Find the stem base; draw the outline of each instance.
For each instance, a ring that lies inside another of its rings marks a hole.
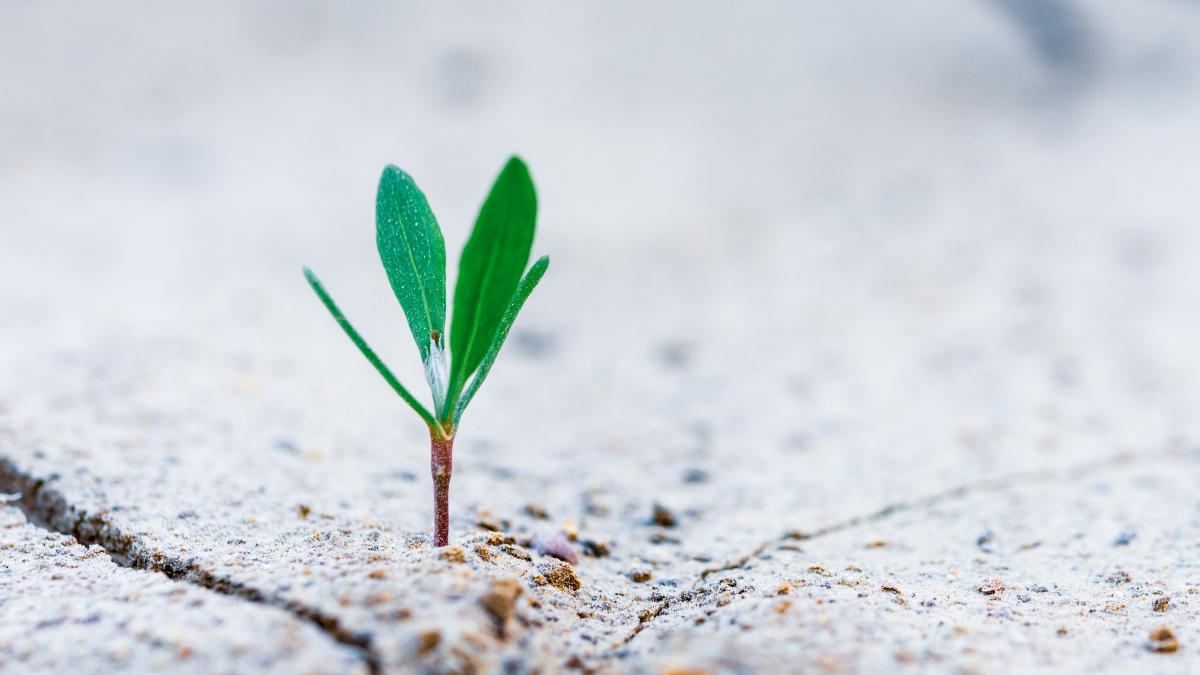
[[[439,547],[446,546],[449,542],[449,491],[452,469],[453,438],[441,438],[431,434],[431,472],[434,488],[434,546]]]

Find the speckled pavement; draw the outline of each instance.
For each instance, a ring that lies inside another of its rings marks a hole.
[[[659,5],[415,9],[368,3],[352,14],[309,3],[147,11],[131,5],[91,11],[47,2],[0,9],[0,158],[0,491],[17,495],[3,511],[14,548],[0,551],[0,662],[56,673],[118,656],[163,672],[881,672],[1193,672],[1198,666],[1196,477],[1200,477],[1200,232],[1195,223],[1200,12],[1185,3],[1118,1],[1059,16],[1061,44],[1030,30],[1017,2],[928,2],[928,12],[796,2],[755,5],[734,16],[716,7]],[[542,199],[535,250],[553,260],[456,440],[451,548],[433,549],[427,438],[418,422],[354,351],[305,286],[299,267],[307,263],[407,384],[422,382],[416,356],[373,249],[373,185],[384,162],[404,165],[425,189],[446,233],[451,268],[488,181],[513,149],[527,157]],[[63,651],[54,631],[70,629],[73,651]]]
[[[358,652],[329,641],[315,626],[286,612],[204,591],[190,584],[170,581],[164,575],[130,570],[115,564],[101,546],[82,546],[72,538],[31,525],[20,510],[8,505],[0,507],[0,594],[4,619],[0,623],[0,671],[18,673],[111,673],[115,672],[236,673],[251,671],[269,673],[368,673],[368,668]]]
[[[627,649],[645,657],[644,673],[673,668],[724,666],[766,672],[785,662],[798,671],[880,672],[907,669],[935,672],[1105,672],[1116,667],[1131,672],[1190,672],[1193,662],[1176,651],[1200,638],[1200,568],[1195,559],[1200,521],[1194,501],[1194,479],[1200,457],[1195,451],[1122,458],[1066,472],[1024,477],[896,509],[827,533],[779,539],[730,569],[714,569],[686,592],[667,600]]]

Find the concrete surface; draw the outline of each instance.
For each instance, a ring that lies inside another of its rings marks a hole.
[[[314,626],[283,611],[210,593],[186,583],[172,581],[160,574],[133,571],[116,565],[101,546],[82,546],[72,538],[29,524],[20,509],[0,505],[0,613],[0,672],[41,673],[61,672],[106,674],[115,672],[218,673],[262,672],[277,673],[367,673],[367,666],[359,653],[331,640]]]
[[[1195,228],[1200,10],[1181,2],[1112,2],[1077,13],[1058,2],[1066,51],[1057,51],[1018,3],[928,1],[917,6],[759,3],[736,14],[690,3],[428,8],[367,3],[348,13],[317,3],[87,9],[54,2],[5,6],[0,43],[0,233],[0,484],[49,527],[103,548],[134,575],[190,581],[196,594],[260,611],[264,627],[288,615],[378,672],[764,670],[953,671],[1195,671],[1195,484],[1200,390],[1200,241]],[[552,266],[461,429],[452,486],[452,550],[432,550],[428,447],[420,424],[365,365],[305,287],[298,269],[308,263],[407,384],[420,385],[420,367],[373,251],[372,195],[380,166],[394,161],[416,175],[444,225],[452,265],[491,176],[513,149],[530,161],[542,199],[536,253],[551,253]],[[230,636],[208,630],[197,649],[247,672]],[[1149,633],[1165,624],[1177,637],[1175,652],[1149,650]],[[568,533],[578,559],[573,568],[545,553]],[[80,626],[100,655],[110,633]],[[56,602],[108,603],[113,594],[89,593]]]
[[[1200,569],[1196,562],[1198,516],[1194,495],[1198,455],[1195,451],[1118,459],[1070,471],[1025,477],[950,495],[806,539],[783,538],[731,569],[715,569],[687,591],[669,600],[626,649],[647,659],[646,673],[675,668],[724,666],[768,673],[783,662],[796,671],[877,672],[1190,672],[1195,662],[1185,655],[1199,637]],[[1165,626],[1173,635],[1178,651],[1172,653],[1149,636]]]

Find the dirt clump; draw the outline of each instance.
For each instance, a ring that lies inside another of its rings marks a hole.
[[[513,537],[500,532],[491,531],[486,535],[486,544],[490,546],[500,546],[506,544],[511,544],[515,543],[515,539]]]
[[[547,583],[561,590],[571,592],[578,591],[582,586],[582,582],[571,565],[561,561],[549,560],[538,565],[537,570],[545,579]]]
[[[453,545],[445,548],[438,556],[442,559],[454,563],[465,563],[466,559],[464,550],[459,546]]]
[[[500,546],[501,551],[513,557],[527,561],[532,561],[532,557],[528,551],[522,546],[515,544],[505,544]]]
[[[585,554],[597,558],[602,558],[608,556],[611,552],[608,542],[598,540],[586,539],[581,542]]]
[[[441,643],[441,633],[437,630],[432,629],[421,632],[418,636],[418,642],[416,650],[418,656],[423,656],[433,651]]]
[[[1178,639],[1172,630],[1166,626],[1160,626],[1150,632],[1149,639],[1147,647],[1150,651],[1158,653],[1173,653],[1177,651],[1179,647],[1179,643]]]
[[[678,522],[674,513],[670,510],[661,504],[654,503],[651,521],[656,525],[669,528],[676,526]]]
[[[627,576],[633,581],[639,583],[643,583],[651,580],[652,574],[650,570],[642,568],[638,568],[630,571]]]
[[[1005,589],[1005,585],[1003,581],[998,578],[993,577],[984,581],[977,589],[977,591],[986,596],[994,596],[1002,593]]]
[[[549,513],[545,508],[537,504],[531,503],[524,507],[524,512],[531,517],[544,520],[549,518]]]
[[[485,611],[492,617],[498,637],[502,638],[506,636],[508,624],[515,615],[516,611],[516,602],[524,590],[514,578],[504,578],[496,581],[487,593],[481,597],[480,602]]]

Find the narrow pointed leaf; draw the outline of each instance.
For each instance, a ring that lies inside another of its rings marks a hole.
[[[512,297],[504,313],[497,331],[477,371],[458,401],[453,418],[453,423],[456,428],[467,406],[488,374],[507,337],[518,314],[529,296],[542,278],[549,265],[549,256],[543,256],[536,261],[521,281],[517,291]]]
[[[306,267],[303,271],[308,282],[326,308],[363,355],[398,395],[437,433],[441,435],[441,427],[419,401],[403,386],[352,325],[333,300],[314,273]]]
[[[377,245],[382,262],[394,292],[405,313],[410,329],[424,362],[429,360],[431,344],[442,345],[445,324],[446,286],[445,246],[440,228],[423,194],[409,175],[396,167],[389,165],[383,171],[377,194]]]
[[[450,378],[452,399],[483,360],[491,345],[527,265],[534,236],[537,207],[536,192],[527,167],[521,159],[514,156],[503,167],[482,207],[472,233],[463,250],[455,291],[450,340],[452,359]]]

